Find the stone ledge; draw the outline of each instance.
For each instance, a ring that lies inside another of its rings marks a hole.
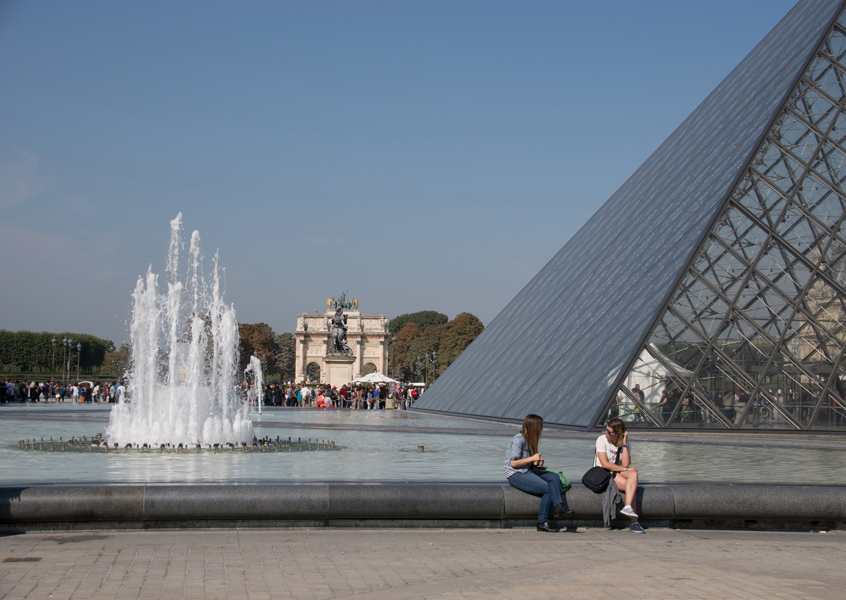
[[[487,527],[502,528],[532,525],[536,519],[539,499],[520,492],[505,483],[382,483],[226,484],[49,485],[0,487],[0,529],[169,528],[226,527]],[[843,528],[846,523],[846,486],[727,484],[646,484],[638,488],[638,509],[642,522],[668,526],[697,526],[779,528]],[[567,494],[568,504],[576,513],[578,525],[601,526],[601,497],[576,484]]]

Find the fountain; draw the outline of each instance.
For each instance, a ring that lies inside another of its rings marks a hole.
[[[263,397],[263,373],[259,359],[255,356],[251,356],[250,361],[244,371],[245,377],[251,379],[252,386],[248,388],[247,393],[248,403],[250,407],[255,406],[260,415],[262,411]]]
[[[113,408],[106,434],[110,444],[154,447],[183,445],[187,447],[253,443],[253,428],[249,413],[250,403],[243,401],[237,393],[238,329],[234,308],[224,303],[221,292],[221,272],[217,252],[214,257],[211,278],[207,279],[203,271],[203,259],[199,231],[194,231],[190,238],[188,278],[184,284],[179,278],[180,251],[184,248],[181,211],[171,223],[171,236],[166,268],[169,278],[166,294],[158,291],[158,275],[149,267],[145,277],[139,277],[133,295],[134,301],[130,328],[132,364],[128,373],[128,395]],[[261,365],[254,358],[249,367],[260,389]]]

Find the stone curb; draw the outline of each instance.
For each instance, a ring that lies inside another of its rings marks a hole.
[[[502,483],[390,483],[337,483],[205,485],[42,485],[0,487],[0,529],[28,528],[35,529],[120,528],[263,527],[492,527],[496,528],[531,525],[536,520],[539,500]],[[846,521],[846,486],[730,484],[646,484],[638,488],[638,509],[642,522],[672,526],[747,526],[769,528],[843,528]],[[566,494],[569,505],[576,513],[576,525],[601,525],[601,497],[578,484]]]

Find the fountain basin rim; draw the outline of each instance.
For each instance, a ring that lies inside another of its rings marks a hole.
[[[506,482],[476,483],[446,482],[304,482],[277,484],[248,483],[232,484],[52,484],[0,487],[0,528],[75,529],[92,527],[109,529],[162,527],[177,528],[253,526],[258,527],[312,526],[477,527],[505,527],[530,525],[536,519],[539,499],[514,489]],[[846,485],[739,484],[667,484],[644,484],[638,488],[638,504],[641,522],[659,524],[703,524],[731,526],[753,523],[773,527],[846,528]],[[601,525],[602,497],[577,484],[566,494],[580,524]]]

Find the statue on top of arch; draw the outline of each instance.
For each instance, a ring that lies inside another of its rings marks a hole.
[[[348,300],[345,291],[339,298],[327,298],[327,311],[335,308],[335,313],[329,320],[329,342],[327,350],[327,354],[339,354],[353,356],[352,350],[346,345],[347,339],[347,316],[343,311],[353,309],[358,310],[358,299]]]
[[[327,298],[327,311],[332,309],[353,310],[358,310],[359,303],[358,298],[352,299],[347,299],[346,292],[345,290],[338,298]]]
[[[344,313],[342,307],[337,307],[334,314],[330,320],[329,327],[329,342],[327,350],[327,355],[344,355],[353,356],[352,350],[346,345],[347,339],[347,317]]]

